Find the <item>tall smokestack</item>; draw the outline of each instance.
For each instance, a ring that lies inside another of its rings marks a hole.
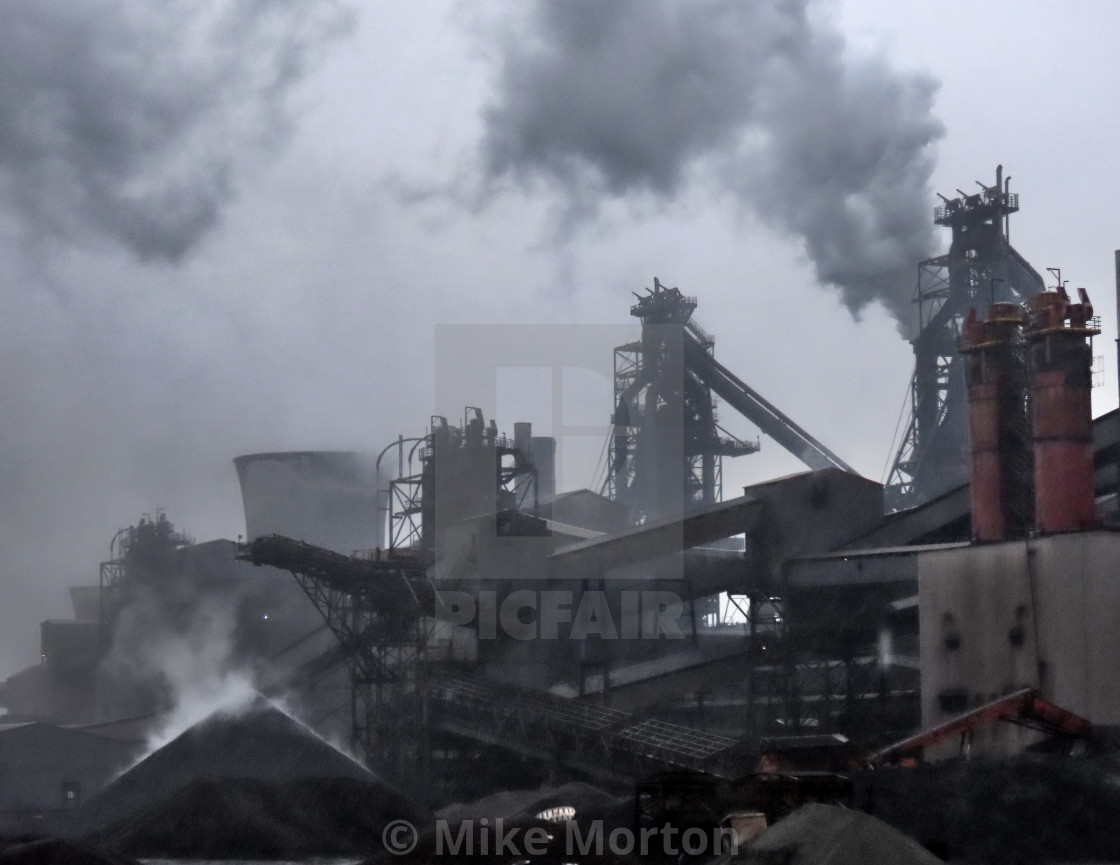
[[[1092,336],[1100,332],[1088,325],[1094,311],[1083,288],[1079,290],[1081,303],[1072,304],[1060,285],[1056,292],[1044,292],[1029,299],[1032,382],[1032,412],[1034,447],[1036,528],[1042,532],[1078,531],[1097,524],[1093,477],[1091,393]]]
[[[970,488],[973,541],[996,541],[1025,533],[1030,525],[1030,465],[1028,425],[1026,415],[1026,361],[1022,340],[1023,310],[1014,303],[996,303],[990,307],[986,321],[978,321],[972,308],[965,324],[961,348],[964,359],[968,391],[970,444]]]

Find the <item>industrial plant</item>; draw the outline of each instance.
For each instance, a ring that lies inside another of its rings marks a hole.
[[[1091,417],[1093,339],[1101,330],[1088,292],[1042,276],[1010,243],[1010,222],[1020,205],[1000,167],[991,186],[941,201],[932,216],[952,237],[946,253],[916,264],[917,332],[907,421],[885,484],[866,478],[718,359],[717,335],[702,328],[703,286],[671,287],[656,277],[629,308],[641,337],[614,348],[606,481],[599,489],[558,489],[557,441],[516,418],[487,418],[464,391],[462,417],[400,418],[401,437],[367,453],[307,451],[236,456],[245,516],[245,536],[197,542],[157,511],[114,533],[108,559],[90,566],[98,581],[72,588],[73,614],[41,623],[42,661],[0,685],[0,829],[96,807],[120,774],[142,756],[188,692],[207,695],[208,680],[240,679],[424,808],[438,809],[507,791],[583,784],[616,795],[637,824],[731,825],[744,837],[780,819],[801,804],[821,801],[868,811],[939,855],[966,857],[961,829],[931,818],[932,799],[967,781],[970,765],[1010,767],[997,783],[1013,785],[1033,754],[1073,767],[1115,752],[1120,724],[1120,410]],[[805,471],[733,490],[725,482],[725,460],[761,460],[776,446],[800,459]],[[720,414],[744,419],[760,432],[756,440],[732,435]],[[204,659],[184,671],[173,659]]]

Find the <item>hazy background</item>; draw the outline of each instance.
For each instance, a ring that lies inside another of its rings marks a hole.
[[[70,614],[66,586],[94,582],[114,531],[159,507],[200,540],[244,531],[233,456],[261,450],[336,448],[380,450],[392,437],[422,433],[432,412],[461,417],[462,405],[433,405],[436,324],[627,323],[632,294],[658,278],[699,298],[698,320],[717,337],[717,357],[860,471],[881,480],[912,367],[905,333],[918,257],[944,248],[929,221],[935,195],[992,182],[999,161],[1023,200],[1011,241],[1039,270],[1060,265],[1073,286],[1087,286],[1106,322],[1095,352],[1105,358],[1105,386],[1094,393],[1097,413],[1116,406],[1113,251],[1120,243],[1114,201],[1120,178],[1112,137],[1117,108],[1117,3],[969,2],[625,2],[506,3],[164,2],[156,12],[124,0],[0,0],[0,678],[38,660],[38,622]],[[553,399],[528,358],[512,358],[498,390],[499,425],[526,418],[548,433]],[[606,422],[610,381],[571,372],[562,394],[565,424]],[[725,468],[726,488],[799,468],[765,438],[762,452]],[[561,441],[566,486],[591,486],[602,439]],[[753,439],[757,433],[724,410],[726,426]],[[543,388],[521,396],[520,381]]]

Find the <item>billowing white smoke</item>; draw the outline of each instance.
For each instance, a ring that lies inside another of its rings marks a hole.
[[[152,725],[146,731],[145,748],[132,765],[136,765],[205,719],[217,714],[237,717],[266,705],[283,712],[317,738],[361,766],[362,760],[347,744],[310,727],[304,714],[281,695],[266,699],[257,689],[249,663],[237,660],[235,640],[237,598],[227,594],[201,595],[185,615],[176,613],[167,596],[145,593],[123,610],[117,620],[112,647],[102,666],[102,679],[119,697],[151,701],[145,707],[155,709]],[[119,715],[122,705],[108,707],[111,714]]]
[[[943,129],[930,112],[936,83],[924,76],[900,75],[878,60],[849,60],[841,35],[823,18],[815,0],[695,0],[686,4],[667,0],[538,0],[530,8],[528,27],[513,34],[503,44],[497,94],[486,113],[482,155],[489,182],[509,178],[529,186],[542,179],[562,191],[573,219],[594,217],[602,199],[643,193],[669,200],[692,182],[715,184],[776,229],[800,239],[821,283],[836,286],[853,314],[877,299],[907,326],[917,264],[934,246],[928,182],[933,166],[931,146]]]
[[[326,39],[349,21],[333,0],[164,0],[154,4],[127,0],[0,0],[0,204],[34,240],[48,237],[85,240],[101,234],[127,246],[143,259],[179,259],[218,219],[222,205],[232,195],[238,170],[284,141],[290,129],[289,95]]]
[[[153,720],[146,734],[146,748],[138,761],[172,741],[187,730],[215,713],[237,716],[262,705],[265,699],[257,689],[252,660],[238,649],[239,610],[244,599],[235,586],[228,583],[204,588],[169,571],[145,585],[134,587],[128,603],[116,617],[110,648],[99,670],[100,709],[105,718],[112,719],[152,713]],[[281,695],[268,698],[267,703],[306,727],[305,714]],[[308,728],[314,735],[351,759],[361,762],[345,744]]]
[[[106,690],[102,709],[107,715],[118,717],[131,711],[156,711],[161,715],[149,733],[149,750],[155,750],[215,711],[223,710],[235,713],[249,706],[258,696],[249,669],[235,662],[235,638],[237,599],[218,594],[199,594],[165,591],[142,591],[118,616],[109,653],[102,664],[102,680]]]

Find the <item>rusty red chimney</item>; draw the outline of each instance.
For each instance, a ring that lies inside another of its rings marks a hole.
[[[1083,530],[1097,524],[1093,477],[1091,393],[1092,336],[1101,332],[1090,325],[1094,310],[1084,290],[1079,290],[1081,303],[1073,304],[1061,285],[1057,290],[1044,292],[1029,299],[1030,323],[1027,336],[1031,347],[1031,395],[1035,477],[1035,526],[1043,533]]]
[[[1026,359],[1022,340],[1023,310],[1016,304],[1000,303],[991,305],[987,320],[978,321],[973,308],[965,322],[960,350],[964,358],[969,407],[972,538],[977,541],[995,541],[1026,533],[1031,521],[1029,438],[1026,411]]]

